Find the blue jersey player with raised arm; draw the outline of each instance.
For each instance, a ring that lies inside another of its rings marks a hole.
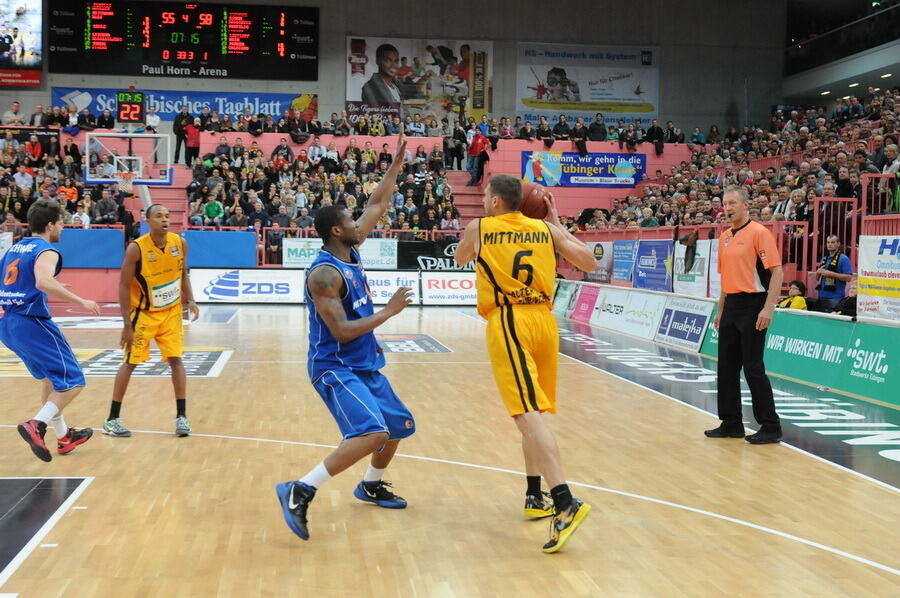
[[[337,422],[343,438],[339,447],[302,478],[275,486],[289,529],[304,540],[308,540],[307,510],[317,491],[326,481],[371,454],[371,460],[367,472],[354,491],[355,498],[386,508],[406,508],[406,501],[392,492],[382,476],[396,451],[399,441],[415,433],[414,417],[394,392],[389,382],[379,371],[385,364],[385,357],[374,336],[374,329],[404,309],[411,302],[412,290],[404,287],[397,291],[382,310],[375,312],[358,248],[390,206],[391,196],[399,172],[403,165],[406,144],[401,133],[391,166],[372,195],[357,222],[344,206],[328,206],[319,210],[313,224],[324,246],[307,272],[306,298],[309,315],[309,339],[308,372],[312,383]]]
[[[96,303],[82,298],[69,291],[54,278],[62,268],[62,257],[51,243],[58,242],[63,228],[60,205],[56,201],[40,199],[30,207],[27,217],[29,227],[34,236],[24,238],[10,248],[0,261],[0,304],[5,314],[0,320],[0,341],[17,355],[36,379],[43,381],[42,407],[32,419],[18,425],[18,431],[37,457],[44,461],[51,461],[51,455],[44,439],[48,422],[52,424],[57,438],[57,452],[66,455],[91,437],[93,430],[68,428],[61,412],[85,387],[85,377],[67,341],[51,318],[47,295],[77,304],[96,316],[101,313]]]

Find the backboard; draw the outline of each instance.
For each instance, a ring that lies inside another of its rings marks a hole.
[[[133,185],[162,186],[172,186],[174,174],[170,157],[170,136],[163,134],[137,133],[104,133],[87,132],[84,151],[85,158],[84,177],[85,184],[111,184],[119,182],[113,173],[118,172],[134,173]]]

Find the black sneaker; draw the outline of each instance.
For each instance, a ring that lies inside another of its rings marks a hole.
[[[360,500],[373,503],[383,508],[402,509],[407,507],[407,503],[405,499],[396,495],[389,489],[391,486],[390,482],[384,481],[376,482],[360,482],[353,492],[354,496]]]
[[[21,436],[29,445],[32,451],[37,457],[43,461],[48,462],[52,459],[49,449],[47,447],[44,439],[47,427],[46,423],[36,420],[29,420],[18,425],[17,428]]]
[[[723,423],[716,428],[704,431],[705,437],[716,438],[744,438],[745,436],[743,425],[730,425]]]
[[[576,529],[587,516],[591,509],[590,505],[581,501],[576,498],[572,498],[571,504],[561,512],[554,515],[550,527],[550,539],[543,547],[543,552],[548,553],[553,553],[561,549],[567,542]]]
[[[539,519],[554,515],[555,510],[553,504],[551,495],[543,491],[540,495],[535,495],[527,494],[526,497],[524,511],[525,517],[529,519]]]
[[[276,492],[282,507],[284,519],[291,530],[304,541],[310,538],[307,526],[307,512],[309,504],[315,496],[315,489],[303,483],[296,481],[290,481],[276,485]]]
[[[748,443],[755,444],[762,444],[777,443],[782,440],[782,433],[780,429],[776,430],[761,430],[753,434],[746,436],[745,439]]]

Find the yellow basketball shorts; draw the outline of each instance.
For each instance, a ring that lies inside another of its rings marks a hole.
[[[184,341],[184,334],[181,305],[176,306],[162,311],[133,310],[131,313],[134,332],[132,345],[130,351],[126,352],[124,360],[131,364],[138,364],[148,360],[150,356],[150,341],[155,340],[164,360],[168,361],[170,357],[182,358]]]
[[[530,411],[556,413],[556,389],[558,366],[559,337],[556,319],[546,305],[514,305],[497,308],[489,314],[486,331],[487,346],[497,387],[510,414],[514,416]]]

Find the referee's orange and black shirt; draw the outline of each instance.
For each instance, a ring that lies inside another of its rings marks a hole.
[[[760,223],[751,220],[740,227],[728,229],[719,239],[718,270],[721,276],[722,290],[723,294],[752,293],[760,293],[768,291],[771,274],[770,269],[782,265],[781,256],[772,233]]]

